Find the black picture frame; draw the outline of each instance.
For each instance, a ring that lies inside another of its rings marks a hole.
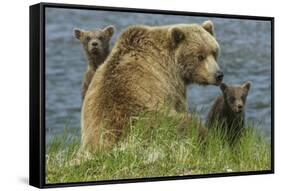
[[[30,101],[30,132],[29,147],[30,151],[29,158],[29,184],[36,187],[41,188],[66,187],[73,186],[98,185],[103,184],[129,183],[136,182],[156,181],[175,180],[183,179],[204,178],[219,177],[248,175],[269,174],[274,173],[274,18],[272,17],[251,16],[245,15],[218,14],[212,13],[203,13],[162,10],[142,9],[113,7],[92,6],[84,5],[64,4],[44,3],[40,3],[31,6],[29,11],[30,15]],[[45,8],[59,8],[70,9],[93,10],[99,10],[123,12],[146,13],[156,14],[175,15],[210,17],[254,20],[271,21],[271,103],[271,170],[260,171],[238,172],[211,174],[180,176],[153,178],[130,179],[122,180],[112,180],[87,182],[46,184],[45,179],[45,127],[45,43]]]

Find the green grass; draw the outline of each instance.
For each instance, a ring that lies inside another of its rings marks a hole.
[[[247,127],[239,143],[231,148],[218,131],[214,130],[209,130],[208,137],[203,144],[198,139],[198,135],[196,130],[197,122],[196,118],[190,125],[187,131],[183,131],[179,132],[177,127],[180,125],[180,120],[170,117],[165,114],[155,114],[153,115],[144,115],[134,119],[129,128],[129,133],[120,140],[112,149],[95,153],[85,152],[79,152],[80,140],[76,137],[66,133],[51,140],[47,146],[46,161],[46,183],[61,183],[121,179],[150,177],[177,176],[199,174],[251,171],[270,170],[271,161],[270,144],[256,128],[252,127]]]

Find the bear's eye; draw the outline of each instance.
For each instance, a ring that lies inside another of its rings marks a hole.
[[[86,38],[86,41],[90,41],[91,39],[90,35],[89,37],[88,35]]]
[[[213,55],[216,60],[218,56],[217,51],[213,51],[212,54]]]
[[[196,58],[198,58],[198,62],[199,60],[200,62],[204,60],[206,58],[202,55],[200,55]]]
[[[100,40],[103,40],[103,36],[98,36],[99,41]]]
[[[233,96],[229,96],[229,100],[232,104],[235,100],[235,97]]]

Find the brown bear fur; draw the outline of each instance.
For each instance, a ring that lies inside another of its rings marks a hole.
[[[95,72],[97,69],[104,61],[107,57],[109,53],[109,44],[112,37],[114,33],[114,27],[112,26],[108,26],[103,29],[97,29],[89,31],[85,31],[80,29],[74,29],[74,35],[81,43],[83,47],[87,60],[88,63],[86,72],[85,72],[82,84],[81,92],[82,100],[83,100],[89,85]]]
[[[82,148],[88,147],[94,149],[100,149],[108,147],[115,143],[123,132],[131,117],[136,116],[141,112],[155,111],[159,108],[168,107],[172,115],[181,115],[188,118],[186,110],[186,85],[193,83],[205,85],[213,84],[218,85],[221,81],[216,78],[219,67],[216,61],[219,51],[219,46],[213,34],[214,28],[212,21],[207,21],[203,25],[191,24],[179,24],[167,26],[158,26],[154,27],[144,26],[133,26],[124,30],[117,41],[105,63],[99,67],[90,85],[83,104],[81,120],[82,132]]]
[[[223,94],[217,98],[208,114],[207,124],[211,129],[214,125],[221,129],[221,133],[226,135],[231,144],[235,143],[239,138],[243,129],[244,125],[245,112],[244,111],[246,100],[251,84],[250,82],[246,82],[242,85],[230,86],[222,83],[220,87]]]

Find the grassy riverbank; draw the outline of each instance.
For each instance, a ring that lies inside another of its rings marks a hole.
[[[198,122],[196,119],[190,124],[188,132],[178,132],[177,127],[180,123],[179,119],[172,118],[164,114],[158,114],[151,116],[144,116],[134,119],[135,123],[130,126],[130,133],[111,149],[103,152],[92,153],[86,152],[78,152],[80,141],[77,137],[66,134],[55,138],[48,143],[46,153],[46,183],[58,183],[91,181],[149,177],[174,176],[217,173],[265,170],[269,170],[271,162],[270,144],[257,128],[252,127],[248,127],[239,143],[233,147],[229,146],[223,137],[216,130],[210,130],[207,138],[204,143],[200,143],[196,129]]]

